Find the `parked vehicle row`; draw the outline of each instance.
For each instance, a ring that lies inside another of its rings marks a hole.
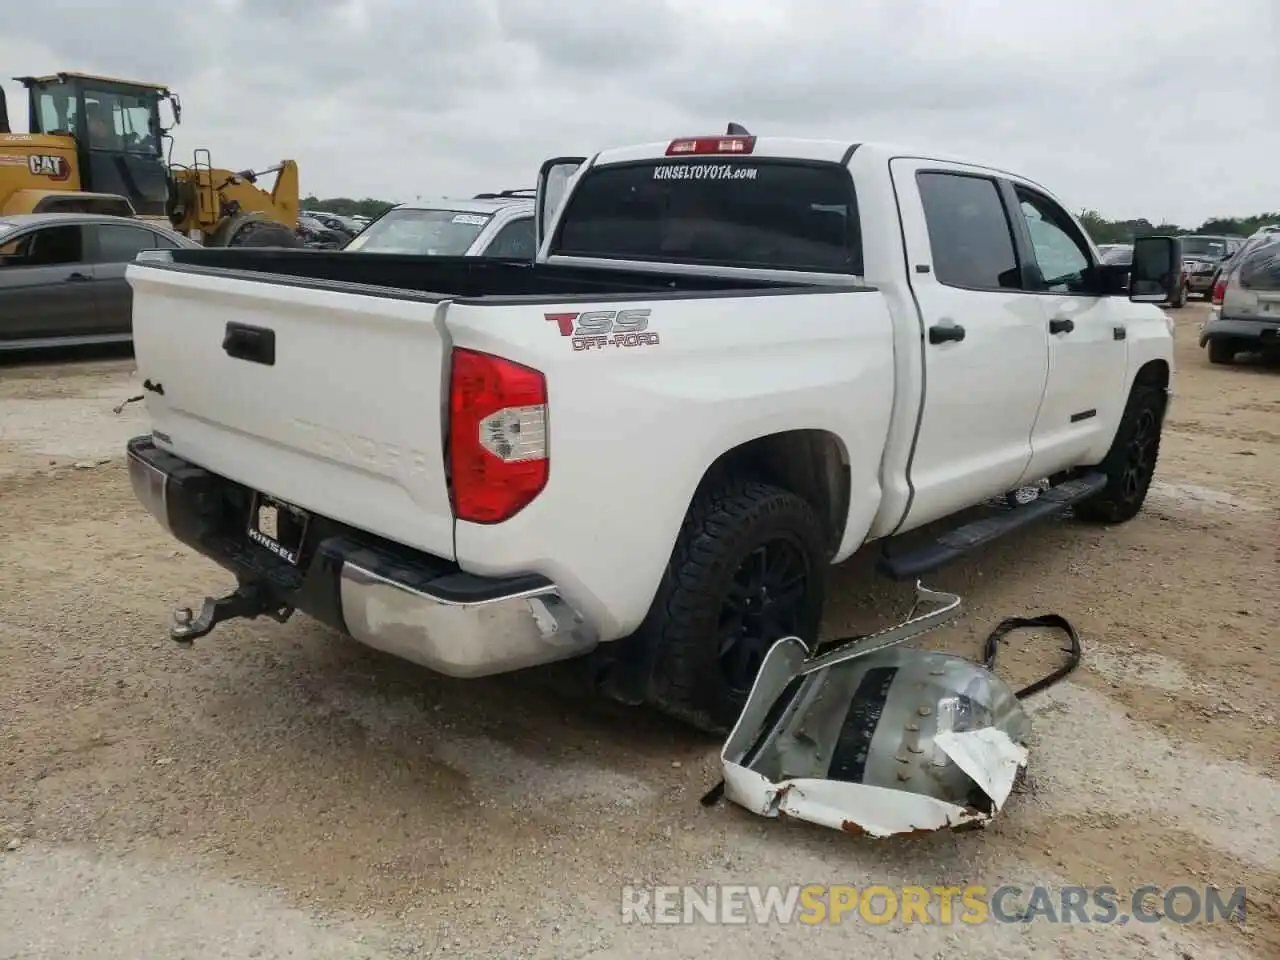
[[[324,211],[302,210],[301,215],[318,223],[325,228],[352,237],[361,231],[368,221],[361,222],[353,217],[346,217]]]
[[[1188,293],[1200,294],[1206,301],[1211,298],[1214,283],[1221,268],[1242,248],[1246,238],[1226,235],[1197,235],[1187,235],[1181,238]]]
[[[201,246],[154,220],[103,215],[49,213],[4,216],[0,221],[0,350],[130,342],[131,338],[131,294],[124,280],[125,265],[143,250]],[[298,234],[306,248],[326,250],[361,249],[372,252],[533,258],[534,239],[532,190],[514,190],[428,205],[401,205],[376,222],[375,231],[365,234],[366,224],[325,214],[299,216]]]
[[[296,233],[303,246],[310,249],[340,249],[350,240],[352,235],[344,230],[335,229],[316,218],[302,213],[298,218]]]
[[[722,732],[735,722],[769,644],[787,634],[816,642],[826,570],[872,540],[886,543],[880,572],[908,582],[995,537],[1071,506],[1082,520],[1123,523],[1140,511],[1155,469],[1172,371],[1172,326],[1159,306],[1180,284],[1176,240],[1140,238],[1130,268],[1106,265],[1077,219],[1041,184],[982,163],[877,144],[756,137],[731,128],[729,134],[631,146],[545,163],[532,207],[534,258],[467,257],[491,230],[491,252],[517,208],[411,207],[384,216],[348,251],[182,249],[148,254],[130,266],[138,374],[147,380],[151,431],[128,444],[129,469],[138,498],[171,535],[235,573],[239,589],[175,620],[173,636],[192,641],[230,617],[306,613],[367,644],[454,676],[473,677],[571,659],[591,683],[625,703],[650,705],[707,730]],[[1052,482],[1038,498],[915,545],[899,536],[1045,478]]]

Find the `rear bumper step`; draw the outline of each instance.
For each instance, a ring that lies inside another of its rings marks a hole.
[[[1105,474],[1095,472],[1052,486],[1030,502],[997,514],[979,519],[944,533],[935,540],[895,555],[882,557],[877,564],[878,572],[894,580],[911,580],[948,564],[1012,531],[1063,512],[1070,506],[1102,491],[1108,483]]]
[[[464,573],[456,564],[403,547],[321,516],[312,517],[297,567],[251,541],[245,532],[254,491],[157,448],[149,435],[130,440],[127,449],[130,480],[139,502],[177,539],[235,574],[239,582],[267,594],[274,605],[299,610],[371,647],[454,677],[481,677],[565,659],[589,652],[598,642],[595,634],[547,578],[532,574],[508,578],[486,578]]]
[[[1199,345],[1203,348],[1210,339],[1221,338],[1239,341],[1252,341],[1263,347],[1280,347],[1280,314],[1274,320],[1258,319],[1240,319],[1221,315],[1207,320],[1200,332]]]

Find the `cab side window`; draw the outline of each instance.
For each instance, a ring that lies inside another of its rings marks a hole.
[[[1014,188],[1019,204],[1019,209],[1028,229],[1041,282],[1039,292],[1077,294],[1091,294],[1088,281],[1091,261],[1088,244],[1065,211],[1052,200],[1015,183]]]
[[[977,290],[1018,289],[1022,283],[1011,226],[996,182],[990,178],[958,173],[920,172],[917,180],[927,226],[935,274],[939,282],[945,285]]]
[[[491,257],[527,259],[531,260],[534,256],[534,223],[532,217],[525,217],[512,221],[504,226],[494,238],[483,255]]]

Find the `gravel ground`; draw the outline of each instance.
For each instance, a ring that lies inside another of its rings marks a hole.
[[[120,455],[125,438],[146,428],[141,403],[112,414],[134,385],[131,359],[65,358],[0,366],[0,904],[0,958],[404,957],[677,958],[738,952],[745,957],[968,957],[1280,957],[1280,682],[1274,625],[1280,615],[1275,478],[1280,475],[1280,370],[1210,367],[1194,341],[1203,306],[1178,311],[1179,375],[1157,486],[1140,518],[1115,530],[1055,522],[993,547],[932,582],[966,597],[966,618],[928,641],[975,658],[986,633],[1005,616],[1059,611],[1075,623],[1086,647],[1086,668],[1034,701],[1036,732],[1028,781],[988,831],[876,841],[756,818],[732,806],[702,809],[697,798],[716,779],[715,744],[641,711],[560,699],[527,677],[453,682],[364,649],[309,621],[229,625],[187,651],[165,639],[170,609],[229,586],[224,573],[170,541],[133,501]],[[648,926],[620,923],[623,884],[707,882],[978,884],[1246,885],[1250,896],[1244,923],[1062,926],[1041,922],[1017,925]],[[873,577],[861,556],[834,572],[828,629],[833,635],[887,622],[908,597]],[[1047,638],[1012,651],[1000,667],[1015,684],[1042,673],[1059,644]]]

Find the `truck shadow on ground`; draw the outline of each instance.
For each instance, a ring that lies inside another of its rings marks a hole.
[[[505,838],[492,855],[505,864],[617,829],[646,841],[656,864],[679,854],[679,843],[747,843],[755,856],[830,856],[832,833],[817,827],[769,823],[767,838],[756,837],[761,820],[731,805],[707,812],[697,799],[719,779],[718,741],[643,708],[632,708],[585,696],[569,698],[523,674],[468,681],[447,678],[361,646],[303,617],[284,626],[236,627],[219,649],[186,651],[187,665],[164,700],[142,709],[165,709],[169,751],[218,776],[222,803],[256,810],[251,822],[236,820],[236,833],[216,820],[202,828],[204,839],[282,879],[310,869],[299,851],[322,846],[345,884],[398,901],[397,875],[403,870],[446,880],[457,868],[449,849],[485,849]],[[1066,555],[1088,548],[1091,527],[1051,521],[1011,536],[941,574],[928,585],[961,593],[976,612],[997,608],[999,617],[1044,611],[1004,608],[1003,575],[1051,581]],[[882,627],[910,606],[911,585],[887,583],[871,572],[877,550],[871,548],[831,572],[829,631]],[[943,833],[888,847],[870,842],[845,846],[861,866],[870,857],[896,872],[917,865],[931,876],[967,848],[965,838]],[[200,781],[180,785],[145,767],[134,786],[168,809],[201,810],[207,801]],[[396,851],[393,862],[369,861]],[[981,612],[980,632],[992,626]]]
[[[570,693],[546,669],[472,680],[451,679],[364,647],[304,620],[295,629],[308,635],[305,647],[318,658],[309,664],[290,658],[311,683],[326,688],[328,703],[360,703],[360,722],[367,726],[396,729],[399,736],[438,743],[445,728],[452,737],[482,741],[547,764],[570,758],[585,762],[623,768],[644,767],[658,761],[698,762],[719,748],[720,739],[701,734],[645,708],[625,706],[585,692]],[[1007,576],[1051,580],[1071,542],[1097,535],[1088,526],[1065,521],[1049,521],[1006,537],[925,581],[926,586],[960,593],[968,607],[987,608]],[[913,585],[886,581],[873,570],[880,548],[873,544],[830,572],[824,639],[870,632],[902,620],[911,606]],[[1043,611],[1018,609],[1001,612],[999,617]],[[388,710],[384,723],[376,718],[380,703]],[[319,650],[312,643],[323,636]],[[938,531],[924,529],[921,537]]]

